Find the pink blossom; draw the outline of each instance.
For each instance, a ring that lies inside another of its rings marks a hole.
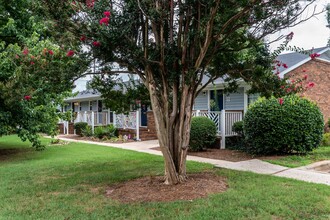
[[[291,91],[291,88],[287,88],[286,91],[288,93],[292,92]]]
[[[23,97],[25,98],[24,99],[28,101],[31,99],[31,96],[27,95]]]
[[[51,56],[52,55],[55,53],[51,50],[48,50],[48,52]]]
[[[311,59],[315,59],[316,57],[320,57],[320,54],[314,53],[310,55]]]
[[[110,11],[106,11],[103,13],[105,17],[110,17],[111,13]]]
[[[32,65],[36,64],[32,61],[29,63]]]
[[[70,57],[74,55],[75,52],[73,50],[69,50],[66,55],[66,56]]]
[[[279,98],[278,101],[280,105],[282,105],[284,101],[283,98]]]
[[[104,25],[108,26],[109,22],[109,18],[107,17],[103,17],[105,18],[100,19],[99,24],[100,22],[100,25],[106,24]]]
[[[304,80],[307,80],[308,76],[306,73],[303,77]]]
[[[315,83],[313,82],[309,82],[307,86],[309,88],[311,88],[315,86]]]
[[[22,53],[25,55],[28,55],[29,53],[29,52],[28,48],[25,48]]]
[[[80,41],[85,41],[86,39],[86,35],[85,37],[84,35],[80,37]]]
[[[282,65],[284,68],[288,68],[287,64],[283,63]]]
[[[291,83],[295,83],[295,80],[293,79],[292,78]]]
[[[96,47],[102,46],[101,45],[101,43],[97,41],[94,41],[92,44]]]
[[[92,8],[94,7],[95,1],[96,0],[86,0],[86,3],[87,7]]]

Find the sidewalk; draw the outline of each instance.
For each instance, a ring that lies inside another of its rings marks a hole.
[[[286,167],[272,164],[262,161],[258,159],[254,159],[245,161],[235,162],[205,158],[194,156],[188,156],[187,159],[188,160],[206,163],[210,163],[216,167],[229,169],[243,171],[248,171],[260,174],[265,174],[295,179],[309,182],[330,185],[330,172],[329,174],[318,172],[312,170],[307,167],[291,168]],[[145,141],[137,142],[130,142],[121,144],[111,143],[105,143],[89,141],[77,140],[66,138],[64,134],[57,137],[64,141],[85,143],[118,148],[130,150],[156,155],[163,155],[160,151],[152,149],[159,146],[158,140]]]

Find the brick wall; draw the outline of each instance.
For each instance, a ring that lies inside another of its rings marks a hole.
[[[154,116],[153,111],[148,111],[147,114],[147,123],[148,121],[147,125],[148,131],[155,133],[157,133],[155,124],[155,120]]]
[[[322,61],[323,60],[314,59],[304,64],[290,72],[288,75],[291,78],[302,78],[306,73],[308,76],[307,82],[314,82],[315,86],[312,88],[307,90],[303,95],[308,98],[316,102],[320,108],[323,114],[325,122],[330,118],[330,94],[329,90],[330,86],[330,62]]]

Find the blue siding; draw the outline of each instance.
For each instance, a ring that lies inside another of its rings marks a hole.
[[[196,98],[194,104],[194,110],[208,110],[208,91],[204,91],[207,93],[203,93],[203,90]]]
[[[225,94],[224,97],[224,109],[227,110],[243,110],[244,108],[244,88],[238,88],[238,90],[234,93]]]

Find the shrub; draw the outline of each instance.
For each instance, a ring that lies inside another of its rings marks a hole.
[[[86,127],[81,129],[81,135],[85,137],[89,137],[93,136],[92,127],[88,125]]]
[[[245,147],[244,144],[243,126],[243,121],[237,121],[239,122],[235,122],[232,127],[232,131],[237,133],[237,136],[227,137],[226,138],[226,148],[236,150],[241,150]]]
[[[210,119],[206,117],[193,117],[192,120],[191,124],[190,139],[190,150],[195,151],[200,151],[208,147],[214,143],[216,139],[217,131],[217,129],[215,123]]]
[[[321,145],[324,146],[330,146],[330,133],[327,133],[323,134]]]
[[[83,136],[82,135],[81,133],[82,129],[85,129],[88,125],[88,123],[86,122],[78,122],[74,124],[74,129],[76,130],[76,134],[79,135]]]
[[[105,127],[99,126],[100,127],[95,127],[94,132],[94,136],[100,139],[101,139],[106,136],[107,136],[107,129]]]
[[[235,132],[240,136],[244,135],[243,134],[243,121],[238,121],[234,123],[232,127],[232,131]]]
[[[107,132],[106,133],[108,134],[106,134],[108,138],[115,137],[117,132],[117,131],[116,127],[112,124],[108,125],[106,128]]]
[[[322,138],[324,123],[322,113],[316,104],[304,98],[301,98],[295,95],[283,97],[283,102],[281,105],[279,101],[280,100],[273,97],[269,99],[260,99],[251,105],[244,118],[244,126],[243,126],[246,143],[246,150],[251,153],[256,154],[267,154],[290,153],[294,152],[299,153],[305,153],[311,151],[319,145]]]

